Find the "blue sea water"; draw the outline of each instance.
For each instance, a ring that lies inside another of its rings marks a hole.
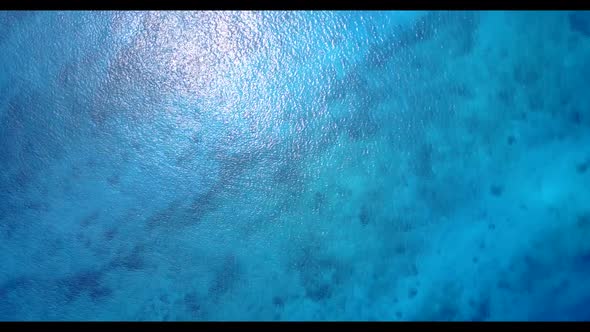
[[[590,12],[426,12],[298,11],[288,12],[3,12],[0,20],[0,320],[287,320],[450,320],[590,320],[590,54]]]

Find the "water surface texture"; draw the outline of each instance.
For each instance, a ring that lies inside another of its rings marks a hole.
[[[589,320],[590,314],[590,16],[588,12],[0,12],[0,320]]]

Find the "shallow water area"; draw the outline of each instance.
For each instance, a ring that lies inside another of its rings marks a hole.
[[[18,12],[0,11],[0,305],[0,320],[138,320],[142,321],[211,320],[388,320],[589,320],[590,231],[590,96],[587,92],[590,74],[590,15],[586,12],[393,12],[230,12]]]

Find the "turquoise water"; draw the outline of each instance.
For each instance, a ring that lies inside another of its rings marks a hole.
[[[0,12],[0,320],[585,320],[590,319],[590,85],[590,13],[582,12]]]

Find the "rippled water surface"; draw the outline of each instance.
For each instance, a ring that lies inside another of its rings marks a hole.
[[[590,320],[590,54],[590,16],[589,12],[271,12],[5,12],[0,15],[0,320]]]

